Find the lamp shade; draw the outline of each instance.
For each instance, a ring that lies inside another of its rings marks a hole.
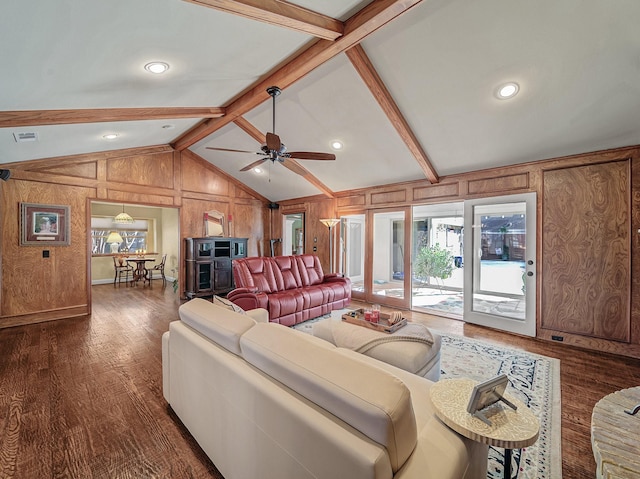
[[[337,224],[340,220],[335,218],[332,218],[328,219],[320,219],[319,221],[323,223],[326,226],[330,228],[331,228]]]
[[[109,234],[107,238],[106,242],[111,245],[110,250],[112,254],[118,253],[120,243],[124,242],[121,236],[118,232],[114,231]]]
[[[106,243],[122,243],[123,239],[119,233],[114,231],[109,234]]]
[[[134,223],[134,219],[131,216],[124,212],[124,204],[123,207],[123,211],[114,218],[113,222],[117,224],[130,224]]]

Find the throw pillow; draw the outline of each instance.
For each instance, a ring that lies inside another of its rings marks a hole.
[[[240,307],[234,303],[225,298],[218,296],[214,296],[212,303],[225,308],[240,314],[246,314],[246,312]]]

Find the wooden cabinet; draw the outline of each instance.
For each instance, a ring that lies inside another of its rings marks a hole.
[[[208,237],[206,238],[185,238],[186,277],[186,289],[185,293],[188,298],[213,296],[226,294],[234,288],[232,265],[232,259],[246,257],[247,247],[247,238],[226,238]]]

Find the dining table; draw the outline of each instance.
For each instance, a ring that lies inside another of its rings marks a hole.
[[[146,262],[156,262],[155,258],[150,258],[142,256],[137,256],[133,257],[128,257],[124,259],[129,263],[135,263],[136,265],[133,271],[133,278],[130,284],[135,284],[139,282],[139,281],[143,281],[143,285],[148,281],[150,285],[150,281],[148,269],[146,267]]]

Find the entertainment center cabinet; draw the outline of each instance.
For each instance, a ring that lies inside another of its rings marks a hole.
[[[246,257],[247,251],[247,238],[204,237],[206,238],[185,238],[186,284],[185,294],[187,298],[202,297],[217,295],[224,295],[234,288],[232,265],[232,259]]]

